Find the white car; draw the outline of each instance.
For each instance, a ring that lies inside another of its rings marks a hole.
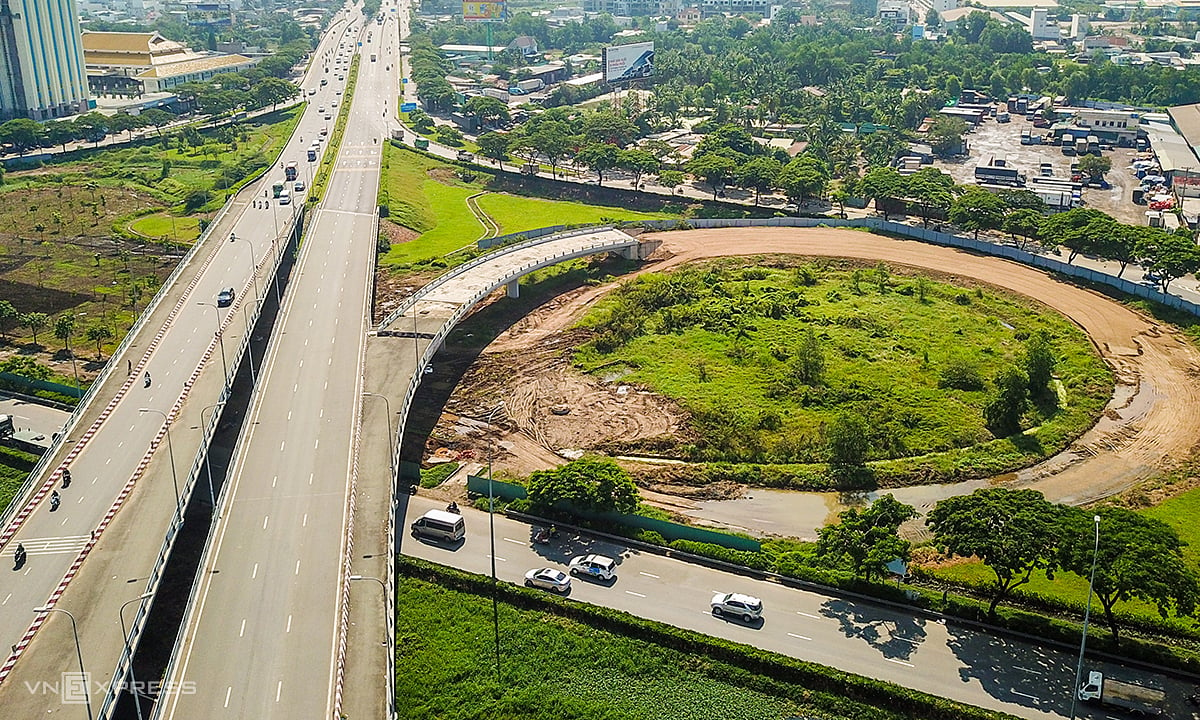
[[[304,191],[306,187],[304,181],[298,180],[294,182],[294,191],[298,193]]]
[[[718,617],[724,615],[739,617],[744,621],[749,623],[761,618],[763,609],[762,603],[759,598],[737,593],[718,593],[713,596],[711,603],[712,614]]]
[[[559,570],[551,568],[536,568],[528,571],[525,576],[524,585],[531,587],[538,587],[560,593],[565,593],[570,590],[571,578],[565,573]]]
[[[584,556],[577,556],[569,563],[569,570],[571,574],[577,576],[581,575],[605,581],[616,579],[616,564],[614,560],[605,556],[593,554]]]

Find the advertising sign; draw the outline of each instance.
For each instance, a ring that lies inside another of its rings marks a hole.
[[[502,0],[498,1],[492,0],[471,0],[462,3],[462,13],[464,21],[500,21],[506,18],[506,3]]]
[[[401,112],[408,113],[413,112],[417,110],[417,104],[414,102],[401,103]]]
[[[604,80],[609,83],[614,83],[650,77],[653,73],[654,47],[654,42],[645,42],[616,46],[604,47],[603,56]]]

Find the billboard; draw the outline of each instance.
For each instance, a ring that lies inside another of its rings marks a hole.
[[[603,56],[604,80],[609,83],[614,83],[650,77],[653,73],[654,47],[654,42],[644,42],[625,45],[604,47]]]
[[[503,0],[495,1],[487,1],[472,0],[462,2],[462,13],[464,21],[500,21],[506,19],[506,4]]]

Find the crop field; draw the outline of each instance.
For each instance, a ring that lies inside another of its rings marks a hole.
[[[1031,404],[1023,419],[1024,441],[1036,456],[1050,455],[1092,424],[1112,393],[1112,377],[1082,332],[1069,321],[1034,302],[991,289],[964,287],[881,266],[863,268],[847,261],[820,260],[804,264],[769,266],[751,259],[737,259],[637,278],[603,300],[580,323],[595,335],[574,357],[577,367],[608,380],[642,386],[673,399],[689,411],[700,442],[675,448],[675,455],[689,459],[742,462],[807,463],[824,461],[823,429],[839,412],[854,411],[868,422],[869,460],[920,458],[978,448],[1001,456],[1011,451],[987,430],[982,410],[991,393],[991,377],[1020,360],[1027,339],[1042,330],[1053,340],[1057,396]],[[811,332],[823,365],[820,379],[804,378],[798,365]]]
[[[392,244],[390,251],[380,259],[381,266],[392,267],[443,256],[473,244],[485,234],[485,226],[467,210],[466,198],[484,192],[477,200],[479,206],[500,228],[501,234],[517,233],[550,225],[596,223],[612,220],[632,220],[676,217],[666,213],[645,213],[617,207],[608,207],[487,192],[487,184],[492,176],[478,172],[469,182],[456,174],[456,166],[390,143],[385,146],[384,176],[381,180],[381,203],[389,207],[388,222],[414,231],[418,236],[411,241]]]
[[[396,690],[400,718],[519,718],[553,720],[661,719],[666,720],[761,720],[802,715],[820,710],[735,683],[736,676],[720,663],[600,630],[551,614],[500,605],[503,687],[497,685],[493,662],[493,630],[488,599],[409,578],[399,578],[397,587]],[[832,720],[842,717],[825,711],[818,716]]]

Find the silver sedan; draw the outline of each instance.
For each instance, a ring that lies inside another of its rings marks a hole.
[[[570,576],[559,570],[551,568],[539,568],[529,570],[525,576],[525,585],[531,587],[538,587],[560,593],[565,593],[569,591],[571,583]]]

